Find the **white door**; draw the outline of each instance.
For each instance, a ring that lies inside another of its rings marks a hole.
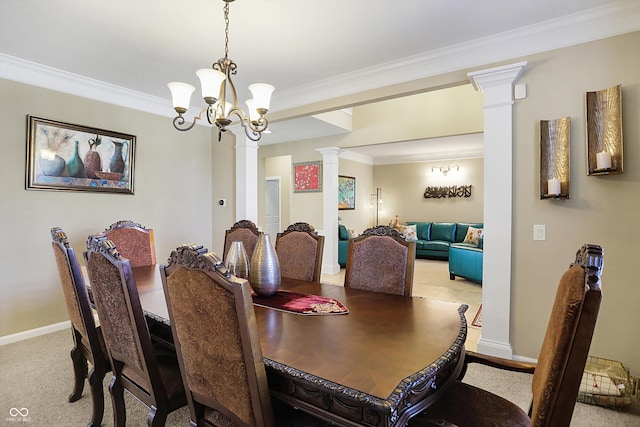
[[[266,222],[265,227],[265,231],[270,237],[272,243],[274,246],[278,231],[281,232],[280,215],[281,206],[280,193],[280,177],[267,177],[265,180],[265,218]]]

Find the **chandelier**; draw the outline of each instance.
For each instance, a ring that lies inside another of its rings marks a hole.
[[[173,125],[177,130],[186,131],[192,129],[205,112],[209,124],[218,126],[218,140],[221,141],[221,135],[232,122],[231,116],[235,114],[240,120],[240,124],[244,127],[247,137],[254,141],[259,140],[262,134],[268,127],[268,122],[265,116],[269,108],[271,95],[275,89],[272,85],[261,83],[252,84],[248,87],[252,94],[253,98],[246,101],[248,108],[248,116],[237,104],[237,94],[231,76],[237,74],[237,65],[228,56],[229,26],[229,3],[235,0],[224,0],[225,40],[225,56],[212,64],[212,69],[198,69],[196,74],[200,80],[203,98],[207,105],[194,118],[192,123],[188,124],[183,115],[189,107],[191,95],[196,88],[188,83],[176,82],[167,83],[172,95],[173,107],[178,114],[173,120]],[[227,101],[230,94],[232,102]]]

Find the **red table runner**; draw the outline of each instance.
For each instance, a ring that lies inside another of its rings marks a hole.
[[[270,297],[263,297],[253,294],[253,302],[257,305],[302,315],[348,314],[348,310],[342,303],[334,299],[320,296],[304,294],[284,290],[280,290]]]

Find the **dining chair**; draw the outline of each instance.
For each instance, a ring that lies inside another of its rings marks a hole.
[[[242,242],[248,257],[250,261],[257,243],[260,232],[254,222],[247,220],[240,220],[234,224],[230,229],[225,231],[224,250],[222,255],[222,259],[226,259],[232,241],[240,241]]]
[[[454,425],[461,426],[516,426],[557,427],[569,426],[573,412],[597,319],[602,296],[600,279],[604,261],[603,249],[599,246],[586,244],[578,251],[575,261],[560,279],[547,328],[538,359],[537,364],[512,361],[470,352],[466,355],[465,364],[477,363],[513,371],[532,373],[532,402],[528,414],[515,404],[485,390],[456,380],[436,402],[408,424],[413,427]]]
[[[175,351],[160,343],[152,341],[141,305],[135,281],[129,260],[120,256],[113,242],[102,234],[88,236],[85,255],[89,279],[113,372],[109,387],[112,398],[114,418],[114,426],[121,427],[126,425],[126,411],[123,391],[126,389],[149,408],[147,422],[149,426],[164,426],[168,413],[186,405],[186,398]]]
[[[231,275],[217,256],[201,246],[183,244],[170,254],[168,264],[160,267],[165,297],[190,411],[191,426],[267,426],[328,426],[329,424],[270,397],[269,387],[263,358],[249,282]]]
[[[71,329],[74,345],[70,353],[73,365],[74,375],[74,388],[68,400],[74,402],[80,399],[83,391],[86,377],[90,386],[92,402],[92,417],[87,426],[100,426],[103,418],[104,408],[103,378],[111,369],[100,326],[96,324],[83,277],[74,250],[70,245],[66,234],[61,228],[55,227],[50,230],[52,241],[52,246],[71,324]],[[91,366],[91,370],[88,369],[88,362]]]
[[[277,233],[275,248],[278,257],[281,274],[282,277],[307,281],[320,282],[324,242],[324,236],[318,235],[313,226],[303,222],[298,222],[289,226],[281,233]]]
[[[416,246],[415,242],[406,240],[399,232],[388,226],[377,226],[365,230],[360,236],[349,240],[344,286],[353,288],[411,297],[412,291]]]
[[[153,229],[148,229],[138,223],[128,220],[120,220],[110,225],[103,233],[110,240],[115,243],[121,256],[129,259],[131,267],[143,266],[156,264],[156,255]]]

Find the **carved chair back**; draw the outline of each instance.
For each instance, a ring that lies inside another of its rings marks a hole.
[[[532,425],[541,426],[550,426],[569,425],[574,408],[597,319],[602,296],[600,285],[600,276],[604,261],[602,248],[595,245],[585,245],[578,251],[575,263],[565,272],[560,281],[545,336],[532,381],[533,401],[531,411]]]
[[[399,232],[388,226],[377,226],[366,230],[360,236],[349,240],[344,286],[348,287],[411,297],[412,295],[413,276],[415,260],[415,242],[406,241]]]
[[[256,247],[259,235],[259,231],[255,223],[249,220],[242,220],[235,223],[231,229],[225,231],[224,251],[222,257],[226,259],[232,241],[241,241],[243,244],[249,260],[250,260]]]
[[[542,347],[536,364],[521,362],[470,352],[466,354],[465,363],[479,363],[496,368],[526,373],[533,373],[532,388],[532,404],[528,415],[518,405],[490,392],[457,380],[447,388],[441,396],[421,414],[411,419],[408,426],[415,427],[440,425],[507,426],[527,426],[546,427],[569,426],[580,387],[601,301],[600,277],[603,265],[603,252],[600,246],[586,244],[578,251],[574,262],[560,279]]]
[[[52,246],[71,324],[71,328],[74,344],[71,354],[74,371],[74,389],[69,398],[70,403],[76,401],[82,396],[85,377],[88,378],[91,390],[93,405],[92,425],[100,425],[103,417],[104,405],[103,379],[107,372],[111,370],[100,327],[96,325],[83,277],[74,250],[70,245],[66,234],[61,228],[55,227],[50,230],[52,241]],[[87,362],[91,363],[92,369],[88,372]]]
[[[129,259],[131,267],[135,267],[156,264],[156,255],[153,229],[148,229],[138,223],[127,220],[121,220],[110,225],[104,232],[108,239],[112,241],[116,246],[120,255],[125,258]]]
[[[150,408],[149,419],[153,420],[153,425],[164,425],[168,413],[185,405],[186,400],[175,353],[168,348],[153,344],[141,305],[129,259],[120,256],[114,243],[102,234],[88,236],[86,256],[87,269],[110,360],[113,368],[113,376],[110,386],[114,408],[115,425],[125,425],[126,413],[123,394],[125,388]]]
[[[278,257],[282,277],[308,281],[320,281],[324,242],[324,236],[319,236],[313,227],[306,223],[299,222],[289,226],[284,232],[277,234],[275,249]]]
[[[163,285],[170,317],[172,330],[187,393],[192,425],[274,426],[274,421],[266,374],[264,367],[249,283],[230,275],[216,256],[200,246],[182,245],[172,252],[168,265],[161,267]]]

